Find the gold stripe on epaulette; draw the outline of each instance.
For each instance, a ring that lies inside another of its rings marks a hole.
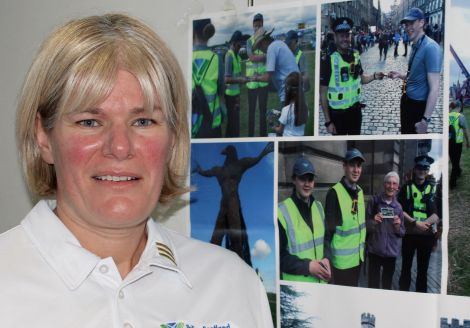
[[[177,266],[176,261],[172,252],[170,248],[164,244],[157,242],[156,243],[157,249],[160,255],[168,259],[176,266]]]

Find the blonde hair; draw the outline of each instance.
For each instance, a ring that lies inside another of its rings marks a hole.
[[[174,140],[170,158],[165,173],[160,202],[165,202],[189,189],[184,187],[187,172],[189,144],[189,132],[187,124],[187,115],[188,103],[185,82],[180,68],[172,52],[152,29],[137,19],[121,14],[107,14],[102,16],[92,16],[73,20],[55,30],[43,43],[31,66],[25,81],[19,103],[17,114],[17,139],[27,185],[32,193],[40,197],[49,197],[55,195],[57,184],[54,166],[43,161],[35,138],[35,123],[39,113],[45,131],[50,132],[59,118],[65,114],[86,109],[101,103],[105,100],[112,90],[118,70],[122,69],[131,72],[137,79],[142,89],[145,110],[153,111],[157,104],[162,110]]]

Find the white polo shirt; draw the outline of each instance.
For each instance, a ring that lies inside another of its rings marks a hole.
[[[0,327],[20,327],[100,328],[195,327],[272,327],[271,316],[264,287],[254,272],[236,254],[217,246],[191,239],[166,229],[150,219],[147,224],[148,239],[146,247],[138,264],[123,281],[112,258],[102,259],[83,248],[74,236],[53,213],[54,202],[40,201],[18,226],[0,235]]]

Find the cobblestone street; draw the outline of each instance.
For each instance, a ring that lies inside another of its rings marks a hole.
[[[399,134],[400,126],[400,101],[402,80],[398,79],[393,80],[386,77],[381,81],[375,81],[363,86],[363,92],[362,101],[366,106],[362,112],[363,117],[362,122],[361,134],[366,135]],[[400,43],[398,49],[398,56],[394,58],[394,45],[388,51],[386,60],[379,60],[379,48],[377,44],[361,54],[361,61],[365,74],[371,74],[374,72],[383,72],[386,74],[391,71],[397,71],[405,73],[407,69],[407,64],[411,51],[411,46],[408,47],[408,56],[404,58],[404,45]],[[442,96],[443,92],[442,73],[441,75],[441,84],[439,96],[437,104],[432,116],[432,120],[428,129],[429,133],[442,133]],[[324,126],[324,117],[321,108],[319,115],[320,135],[328,135]]]

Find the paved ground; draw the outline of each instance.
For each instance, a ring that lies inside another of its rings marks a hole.
[[[402,81],[398,79],[394,80],[385,77],[383,81],[375,81],[363,86],[363,95],[362,102],[367,105],[363,110],[363,118],[361,134],[370,135],[393,134],[399,134],[400,124],[400,111],[399,107],[400,103]],[[408,59],[411,51],[411,47],[408,48],[408,57],[402,56],[404,52],[403,44],[399,44],[398,51],[399,56],[393,57],[393,47],[388,51],[386,60],[379,60],[379,49],[377,45],[364,52],[361,56],[361,60],[364,71],[368,74],[381,71],[387,73],[393,70],[395,71],[406,72]],[[443,90],[441,74],[441,89],[440,94],[436,108],[433,113],[432,120],[428,132],[437,133],[442,133],[442,98]],[[324,116],[320,109],[320,135],[328,135],[324,126]]]
[[[441,293],[441,288],[442,254],[441,242],[439,241],[435,250],[431,255],[428,271],[428,293]],[[402,260],[401,256],[398,256],[396,262],[392,285],[392,290],[399,290],[399,286],[398,282],[400,277]],[[415,283],[416,279],[417,268],[416,259],[416,253],[415,255],[412,267],[412,279],[410,289],[410,291],[415,291],[416,287]],[[359,285],[361,287],[367,287],[367,276],[366,271],[362,268],[361,275]]]

